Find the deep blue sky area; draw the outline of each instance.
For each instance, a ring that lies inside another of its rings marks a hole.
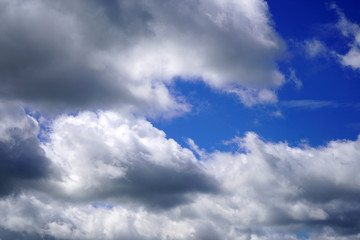
[[[313,37],[317,34],[331,35],[333,32],[324,29],[326,25],[337,22],[336,14],[335,11],[330,9],[330,5],[334,3],[342,10],[349,19],[355,22],[358,22],[360,18],[360,2],[355,0],[327,1],[312,1],[308,0],[300,1],[274,0],[267,1],[274,23],[275,28],[281,35],[284,39],[295,39],[299,40]]]
[[[152,123],[157,127],[165,131],[168,137],[173,138],[186,147],[186,137],[192,138],[200,147],[210,151],[215,149],[224,150],[233,147],[222,144],[224,140],[229,140],[236,136],[242,136],[249,131],[254,131],[266,140],[273,141],[286,141],[292,146],[306,143],[312,146],[326,145],[330,140],[345,139],[355,140],[360,132],[360,71],[340,64],[338,59],[330,54],[331,50],[344,55],[350,49],[353,39],[349,37],[344,37],[335,26],[339,19],[335,10],[329,7],[332,2],[318,1],[302,1],[270,0],[268,4],[276,30],[286,43],[288,56],[278,61],[279,70],[289,79],[291,68],[303,85],[301,89],[296,88],[293,82],[289,81],[276,90],[278,97],[278,102],[274,104],[254,106],[250,108],[243,105],[234,95],[218,92],[201,82],[186,82],[178,79],[173,89],[180,95],[184,96],[193,107],[192,112],[182,117],[170,120],[157,120]],[[360,2],[347,0],[334,2],[350,22],[360,24]],[[329,53],[323,56],[312,58],[305,56],[302,47],[305,41],[314,39],[321,41],[328,49]],[[295,106],[294,102],[305,102],[307,106]],[[275,112],[281,112],[282,116],[275,116]]]

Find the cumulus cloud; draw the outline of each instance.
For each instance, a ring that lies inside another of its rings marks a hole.
[[[40,141],[36,138],[39,131],[39,127],[36,120],[25,114],[21,107],[15,104],[1,103],[0,106],[0,185],[0,196],[2,196],[19,191],[24,187],[28,186],[34,181],[45,178],[48,174],[50,161],[46,157],[44,151],[40,146]]]
[[[183,147],[149,122],[146,117],[174,117],[190,110],[189,104],[170,90],[175,78],[184,81],[202,81],[220,92],[235,94],[247,106],[277,102],[276,90],[286,81],[275,62],[284,50],[284,43],[273,29],[267,4],[263,0],[135,1],[100,1],[0,0],[0,127],[0,239],[282,239],[296,239],[304,237],[311,239],[357,239],[360,228],[359,216],[360,170],[360,139],[353,141],[332,141],[328,145],[316,148],[308,146],[290,147],[284,142],[267,142],[254,133],[248,133],[242,138],[236,137],[231,142],[237,144],[239,151],[231,152],[218,151],[208,152],[189,139],[190,149]],[[334,105],[330,102],[305,100],[286,103],[291,107],[319,108]],[[357,26],[339,21],[343,34],[357,38]],[[44,126],[41,118],[33,118],[29,112],[54,113]],[[300,87],[301,83],[292,69],[288,78]],[[313,41],[309,46],[313,54],[319,54]],[[25,103],[30,111],[24,111],[22,106],[14,103]],[[346,62],[346,54],[341,58]]]
[[[187,194],[194,192],[214,193],[219,191],[216,180],[205,173],[204,168],[197,160],[191,151],[183,148],[172,139],[166,139],[165,133],[153,127],[148,121],[124,117],[114,112],[99,112],[98,114],[87,112],[74,117],[64,116],[54,121],[49,139],[50,141],[44,144],[44,150],[62,174],[61,178],[53,182],[51,188],[55,189],[54,193],[66,199],[80,201],[99,200],[112,198],[137,200],[150,206],[157,207],[169,207],[189,201]]]
[[[64,1],[31,0],[21,1],[9,1],[1,0],[0,50],[2,53],[0,58],[1,94],[2,98],[23,100],[36,106],[48,109],[76,110],[86,108],[110,108],[115,107],[129,111],[145,112],[152,117],[161,114],[169,117],[178,115],[190,109],[186,102],[169,92],[168,85],[174,78],[179,76],[183,79],[201,79],[211,86],[226,91],[239,88],[276,88],[282,84],[283,76],[277,69],[275,61],[284,48],[282,41],[272,28],[267,5],[263,0],[243,1],[187,1],[182,3],[175,1]],[[260,103],[265,102],[260,98]]]
[[[148,122],[112,112],[85,112],[75,116],[61,116],[53,122],[48,142],[41,145],[57,174],[42,182],[42,188],[24,191],[15,196],[9,196],[0,200],[0,236],[27,236],[35,239],[41,236],[47,239],[115,239],[119,238],[148,239],[277,239],[281,236],[296,240],[302,234],[310,239],[343,238],[356,239],[360,226],[357,216],[360,210],[356,203],[359,199],[360,181],[358,174],[360,167],[360,139],[353,141],[332,141],[325,146],[314,148],[309,146],[291,147],[285,142],[266,142],[254,133],[248,133],[242,138],[236,137],[231,141],[239,146],[239,151],[204,153],[193,141],[189,140],[190,146],[201,155],[201,161],[188,149],[182,147]]]
[[[338,213],[339,209],[337,204],[343,205],[344,223],[346,218],[352,218],[351,214],[345,217],[347,211],[357,211],[357,207],[352,205],[353,201],[358,201],[359,181],[356,173],[359,166],[359,141],[332,141],[326,147],[313,148],[309,147],[301,148],[293,148],[284,143],[269,143],[262,141],[255,133],[248,133],[245,138],[235,139],[241,149],[247,153],[233,154],[219,152],[214,154],[209,162],[212,167],[217,178],[221,178],[225,188],[232,192],[236,189],[236,197],[232,200],[241,203],[250,203],[249,208],[243,209],[248,212],[247,222],[260,222],[272,224],[277,223],[305,222],[309,223],[328,223],[341,222],[341,218]]]

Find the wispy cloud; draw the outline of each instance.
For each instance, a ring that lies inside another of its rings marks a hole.
[[[303,86],[303,84],[301,80],[297,77],[295,69],[291,68],[290,67],[290,71],[289,69],[290,73],[288,79],[288,81],[293,82],[295,84],[296,88],[300,90]]]
[[[333,101],[328,101],[314,100],[307,99],[303,100],[298,100],[282,101],[280,104],[285,107],[292,108],[301,108],[305,109],[314,110],[327,107],[339,107],[341,104],[338,103]]]
[[[335,3],[331,4],[331,8],[335,10],[339,18],[338,23],[337,21],[336,28],[337,28],[341,31],[342,35],[350,39],[349,50],[346,54],[342,55],[343,54],[336,54],[338,57],[342,65],[352,67],[350,68],[356,69],[360,69],[360,27],[358,24],[354,23],[347,19],[344,13]]]
[[[325,56],[328,51],[328,50],[324,43],[317,39],[311,39],[309,40],[305,40],[303,44],[303,47],[307,57],[311,58],[315,58],[321,56]]]
[[[289,108],[300,108],[304,109],[313,110],[324,108],[337,108],[341,107],[348,108],[352,108],[356,110],[360,110],[360,103],[348,103],[333,101],[316,100],[308,99],[303,99],[301,100],[293,100],[283,101],[279,102],[279,105]]]

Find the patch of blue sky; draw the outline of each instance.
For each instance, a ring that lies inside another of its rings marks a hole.
[[[310,237],[310,235],[309,234],[305,232],[300,232],[302,233],[299,233],[296,235],[298,239],[309,239]]]
[[[51,121],[48,117],[44,117],[39,111],[35,111],[28,107],[25,107],[24,110],[26,114],[27,115],[33,117],[37,122],[39,126],[39,132],[37,136],[38,140],[43,143],[48,142],[50,141],[49,136],[50,131],[51,133],[51,126],[50,128]]]
[[[101,208],[109,210],[113,209],[113,205],[108,204],[99,202],[95,203],[92,203],[92,205],[91,203],[92,207],[97,208]]]

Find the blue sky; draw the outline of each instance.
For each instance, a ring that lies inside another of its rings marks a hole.
[[[329,141],[337,139],[347,139],[356,140],[359,133],[360,117],[360,96],[357,92],[360,88],[360,72],[349,67],[345,67],[339,63],[337,59],[329,54],[312,58],[307,56],[303,48],[304,42],[315,39],[322,42],[326,47],[341,54],[345,54],[350,48],[349,44],[354,40],[350,37],[344,37],[334,26],[338,20],[338,16],[335,10],[330,8],[331,2],[315,1],[269,1],[268,3],[274,26],[287,43],[287,53],[279,62],[279,68],[289,79],[293,70],[302,84],[302,88],[297,88],[295,83],[290,81],[277,90],[278,102],[274,104],[249,107],[244,106],[236,97],[230,94],[222,94],[216,91],[212,91],[207,85],[199,82],[193,83],[183,82],[179,79],[173,88],[180,95],[186,96],[187,100],[191,102],[195,111],[185,116],[167,121],[154,121],[155,125],[166,132],[168,136],[175,139],[181,143],[185,143],[188,136],[193,139],[201,146],[209,150],[223,148],[222,143],[225,139],[229,140],[235,136],[241,136],[248,131],[254,131],[266,139],[274,141],[286,141],[291,145],[306,143],[312,146],[324,145]],[[352,22],[360,22],[360,9],[354,6],[360,4],[355,1],[340,1],[337,5]],[[275,112],[281,113],[280,117]]]
[[[111,0],[0,0],[0,240],[15,239],[49,239],[54,240],[97,239],[222,239],[267,240],[290,239],[309,239],[354,240],[360,237],[360,67],[360,2],[355,0],[330,1],[270,0]]]

